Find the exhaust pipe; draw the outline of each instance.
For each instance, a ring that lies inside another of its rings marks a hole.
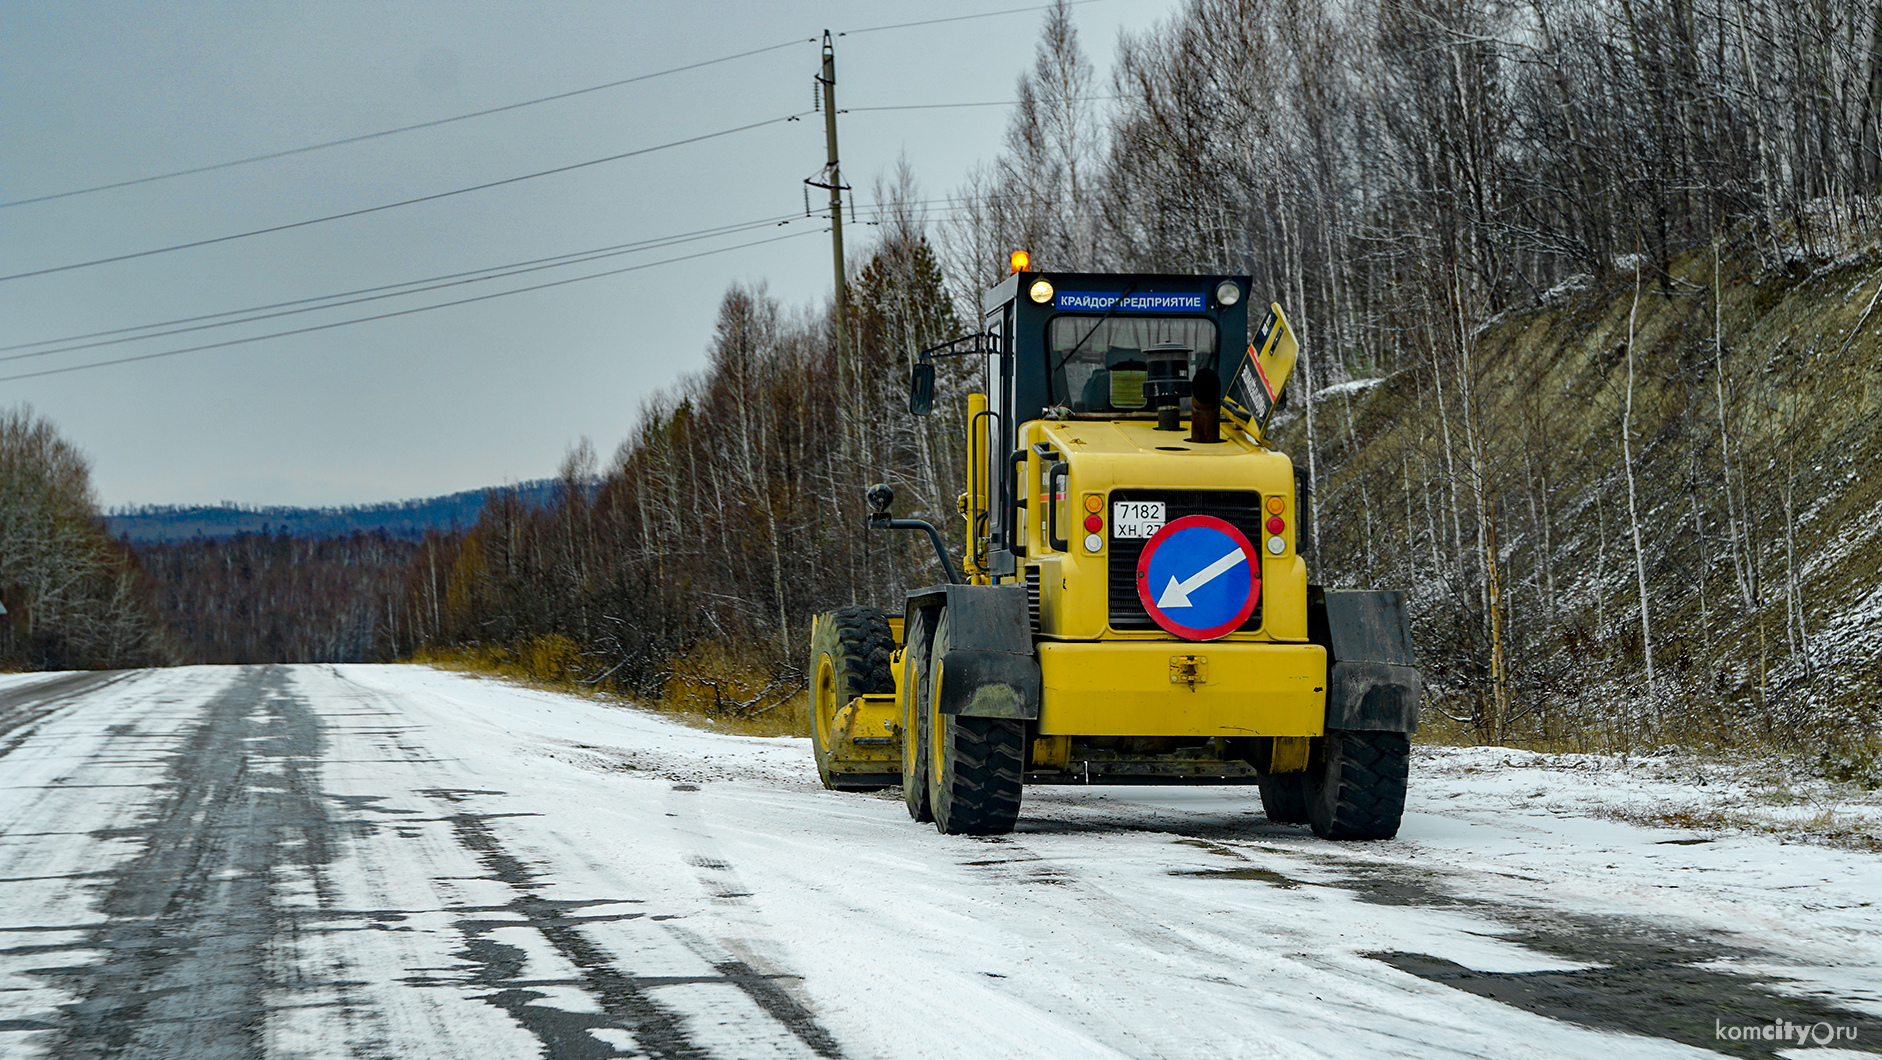
[[[1191,434],[1186,440],[1193,443],[1212,444],[1220,442],[1219,427],[1221,388],[1219,377],[1213,369],[1203,368],[1194,375],[1191,387]]]

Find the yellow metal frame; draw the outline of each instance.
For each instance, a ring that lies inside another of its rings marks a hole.
[[[1326,655],[1319,645],[1239,642],[1190,642],[1102,641],[1081,643],[1041,642],[1037,647],[1042,679],[1042,700],[1038,728],[1040,736],[1169,736],[1194,737],[1319,736],[1324,732]],[[1206,660],[1206,679],[1195,683],[1172,676],[1173,658],[1196,656]]]

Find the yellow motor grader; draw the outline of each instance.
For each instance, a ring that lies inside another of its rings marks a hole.
[[[949,834],[1002,834],[1015,827],[1024,784],[1257,784],[1265,814],[1333,839],[1389,839],[1399,828],[1421,689],[1400,592],[1332,591],[1310,584],[1303,552],[1311,538],[1304,471],[1267,445],[1269,426],[1294,366],[1298,343],[1277,304],[1250,335],[1249,277],[1030,272],[1016,258],[1014,272],[984,295],[982,330],[922,352],[910,378],[910,412],[931,411],[937,357],[972,356],[984,374],[984,391],[967,395],[967,491],[959,500],[966,538],[957,567],[938,529],[923,520],[894,518],[886,485],[869,490],[871,529],[925,532],[946,580],[907,593],[901,616],[850,606],[815,616],[809,660],[812,743],[825,787],[852,791],[901,786],[911,815]]]

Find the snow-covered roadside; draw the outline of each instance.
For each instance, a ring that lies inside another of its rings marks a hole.
[[[1541,805],[1586,816],[1602,816],[1646,825],[1689,829],[1706,840],[1740,834],[1761,834],[1787,842],[1804,842],[1882,851],[1882,789],[1824,779],[1777,759],[1709,757],[1672,749],[1644,756],[1539,753],[1496,747],[1420,747],[1414,749],[1419,776],[1445,784],[1455,794],[1471,793],[1513,808]]]
[[[1768,958],[1722,958],[1721,965],[1743,973],[1775,976],[1768,986],[1799,994],[1818,991],[1860,1010],[1882,1017],[1882,860],[1872,847],[1797,842],[1817,822],[1826,820],[1876,836],[1882,808],[1873,794],[1844,786],[1796,781],[1784,789],[1764,766],[1708,763],[1681,754],[1629,759],[1590,755],[1549,755],[1498,748],[1418,748],[1404,837],[1424,859],[1470,873],[1488,884],[1487,892],[1559,908],[1599,910],[1656,921],[1703,927]]]

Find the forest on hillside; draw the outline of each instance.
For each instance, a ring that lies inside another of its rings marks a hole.
[[[245,664],[279,662],[392,662],[404,617],[403,591],[409,565],[419,549],[418,544],[381,531],[328,537],[292,536],[284,528],[278,533],[243,533],[230,537],[135,545],[140,564],[147,573],[155,613],[183,661],[193,664]]]
[[[1809,419],[1811,444],[1869,446],[1876,435],[1873,310],[1882,170],[1882,16],[1875,6],[1759,0],[1194,0],[1156,30],[1118,40],[1109,83],[1100,83],[1066,4],[1049,11],[1005,139],[967,183],[934,206],[904,167],[878,181],[879,240],[852,259],[848,357],[839,357],[831,306],[785,306],[760,287],[733,286],[722,302],[707,370],[644,405],[629,438],[604,465],[584,447],[562,469],[569,482],[599,476],[599,489],[537,514],[497,498],[466,537],[428,549],[414,579],[412,646],[473,645],[513,653],[551,642],[576,678],[646,693],[727,649],[761,667],[766,688],[792,677],[811,613],[847,601],[893,604],[902,587],[936,578],[916,543],[862,532],[862,490],[886,479],[907,511],[958,531],[962,378],[943,379],[938,416],[918,420],[897,409],[913,351],[958,332],[1016,247],[1041,270],[1244,272],[1297,322],[1303,350],[1281,443],[1317,480],[1318,578],[1330,584],[1392,584],[1410,589],[1432,708],[1484,739],[1545,739],[1624,747],[1664,740],[1800,742],[1829,734],[1837,754],[1874,756],[1876,675],[1812,637],[1856,601],[1844,566],[1832,593],[1812,584],[1809,547],[1860,555],[1844,534],[1863,497],[1799,444],[1816,379],[1841,416]],[[1827,307],[1840,333],[1818,333],[1805,305]],[[1846,372],[1765,371],[1773,363],[1834,365]]]
[[[150,606],[148,579],[128,549],[110,538],[101,527],[87,459],[78,448],[60,436],[53,424],[23,405],[0,411],[0,613],[0,669],[46,669],[139,666],[167,663],[175,657]]]
[[[0,670],[102,669],[182,664],[391,661],[401,642],[405,584],[418,544],[380,532],[311,539],[280,532],[138,544],[111,536],[92,492],[89,460],[49,422],[24,406],[0,411]]]

